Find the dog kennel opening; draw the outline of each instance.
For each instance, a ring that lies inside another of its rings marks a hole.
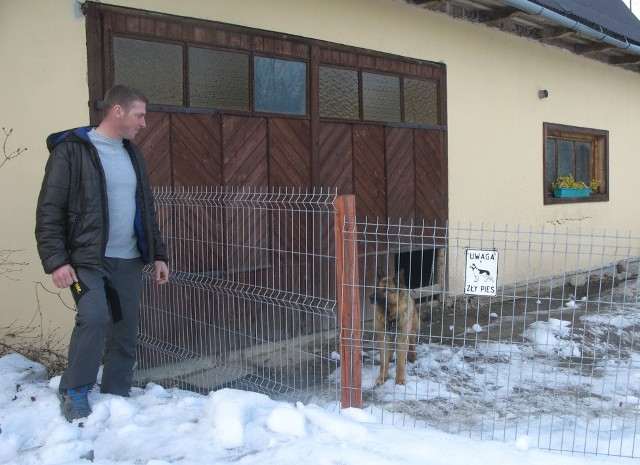
[[[436,259],[437,253],[435,248],[425,248],[421,249],[395,253],[395,266],[396,274],[399,275],[400,281],[404,280],[404,282],[409,289],[417,289],[432,286],[436,280]]]

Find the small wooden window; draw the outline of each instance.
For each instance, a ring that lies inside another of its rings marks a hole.
[[[543,127],[544,137],[544,204],[550,204],[580,202],[608,201],[608,131],[595,129],[577,127],[548,123],[544,123]],[[558,177],[571,175],[577,181],[581,181],[588,185],[594,180],[598,183],[598,187],[585,197],[568,197],[558,198],[554,196],[552,184]]]

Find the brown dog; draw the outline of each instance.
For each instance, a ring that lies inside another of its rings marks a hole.
[[[376,341],[376,346],[380,353],[381,362],[380,373],[376,381],[376,386],[383,384],[388,378],[389,364],[394,345],[397,353],[396,362],[396,384],[405,384],[405,367],[407,359],[411,362],[415,361],[416,354],[415,349],[419,326],[419,319],[414,300],[406,287],[397,285],[396,278],[389,276],[379,277],[375,293],[370,296],[371,303],[375,305],[375,314],[374,325]]]

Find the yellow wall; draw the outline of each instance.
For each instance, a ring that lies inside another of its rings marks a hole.
[[[635,177],[640,170],[636,139],[640,98],[640,75],[484,27],[453,19],[392,0],[115,0],[107,3],[282,32],[438,62],[446,63],[448,95],[449,217],[452,224],[507,224],[539,227],[554,224],[640,233],[640,218],[636,213]],[[5,224],[0,230],[0,249],[21,250],[12,257],[30,263],[11,281],[0,277],[0,293],[3,297],[0,326],[30,319],[37,307],[33,283],[40,281],[53,291],[49,277],[42,274],[33,239],[34,209],[47,154],[43,140],[50,132],[87,123],[87,74],[84,20],[77,17],[72,0],[0,0],[0,125],[14,130],[7,148],[28,147],[26,152],[0,169],[0,209]],[[610,202],[544,206],[542,187],[542,123],[548,122],[610,130]],[[40,292],[44,326],[60,327],[63,334],[71,325],[71,312],[59,303],[56,296]],[[538,90],[548,89],[549,99],[538,100]]]
[[[40,318],[37,314],[39,297],[44,331],[55,330],[63,336],[71,329],[73,312],[62,305],[56,296],[33,284],[40,281],[51,291],[57,292],[49,276],[44,275],[36,252],[34,236],[35,206],[48,154],[44,140],[49,133],[65,128],[85,124],[88,119],[88,100],[86,44],[84,19],[74,17],[72,1],[44,1],[0,0],[0,126],[14,131],[7,141],[7,151],[11,152],[18,148],[27,148],[26,152],[6,163],[0,170],[0,250],[16,250],[10,257],[13,261],[28,262],[19,273],[0,275],[0,327],[25,325],[36,315],[35,323],[40,324]],[[63,292],[64,299],[71,306],[72,300],[68,292]]]

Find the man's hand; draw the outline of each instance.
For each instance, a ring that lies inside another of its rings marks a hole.
[[[78,280],[75,271],[69,264],[67,264],[55,270],[52,274],[52,278],[54,285],[58,288],[66,288],[79,281]]]
[[[169,276],[169,271],[167,265],[164,261],[154,261],[154,275],[153,280],[158,284],[164,284],[168,282]]]

